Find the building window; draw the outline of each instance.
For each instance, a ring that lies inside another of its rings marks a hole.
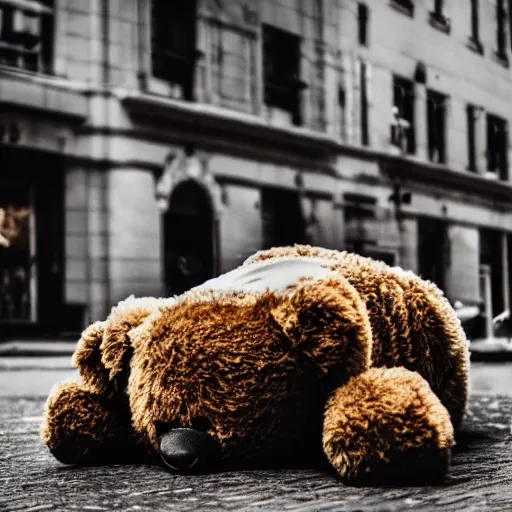
[[[433,11],[430,12],[429,19],[431,25],[436,28],[444,32],[449,33],[450,31],[450,22],[443,12],[444,4],[444,0],[434,0]]]
[[[473,171],[477,171],[476,152],[476,107],[472,105],[467,105],[466,109],[467,121],[467,137],[468,159],[468,170]]]
[[[174,0],[152,0],[151,34],[152,36],[151,45],[152,76],[178,87],[177,95],[182,99],[190,101],[194,99],[194,71],[197,57],[196,44],[196,2],[192,0],[185,2]]]
[[[211,55],[213,88],[219,99],[220,104],[226,107],[244,111],[254,111],[255,86],[253,78],[255,74],[255,51],[254,38],[251,34],[215,23],[212,27],[211,35],[212,39]]]
[[[306,86],[300,79],[300,47],[301,41],[299,37],[291,33],[269,25],[263,24],[263,64],[264,86],[264,101],[267,106],[281,109],[291,114],[293,123],[297,125],[302,125],[301,104],[301,90]]]
[[[411,0],[390,0],[390,5],[399,11],[410,16],[414,16],[414,2]]]
[[[304,214],[299,193],[295,190],[288,190],[271,187],[264,187],[261,192],[261,205],[263,249],[268,249],[272,247],[309,243],[307,232],[306,220]]]
[[[404,152],[410,154],[415,154],[416,148],[414,114],[414,83],[410,80],[396,76],[393,77],[393,114],[395,119],[391,126],[391,143],[399,147]]]
[[[369,118],[368,91],[368,68],[366,62],[360,61],[360,102],[361,100],[360,109],[361,135],[361,141],[362,145],[367,146],[369,145]]]
[[[502,232],[492,229],[480,228],[479,233],[479,250],[480,266],[487,266],[490,270],[490,298],[492,302],[491,310],[493,317],[503,312],[505,307],[504,293],[504,289],[506,285],[504,277],[504,267],[503,248],[504,238]]]
[[[360,45],[364,46],[368,46],[368,33],[369,13],[369,9],[367,5],[363,3],[358,3],[358,41]]]
[[[0,65],[12,67],[34,72],[47,73],[53,73],[54,27],[54,19],[53,0],[42,0],[29,2],[18,0],[11,0],[7,2],[0,2]]]
[[[418,272],[421,277],[434,283],[442,290],[445,288],[446,269],[449,259],[450,249],[447,225],[445,221],[426,217],[419,217],[417,222],[418,244]]]
[[[447,97],[444,95],[435,91],[427,90],[427,119],[428,141],[428,157],[431,162],[438,163],[445,163],[446,159],[446,107]]]
[[[508,0],[508,11],[509,31],[509,37],[510,39],[509,44],[512,50],[512,0]]]
[[[506,120],[488,113],[487,118],[487,171],[495,174],[500,180],[508,180],[508,129]]]
[[[346,120],[346,94],[345,89],[342,85],[338,85],[338,91],[337,100],[339,112],[339,126],[340,138],[345,142],[347,137]]]
[[[343,209],[343,218],[345,233],[345,242],[347,251],[348,250],[365,256],[365,248],[369,246],[375,246],[378,242],[379,230],[374,228],[377,224],[377,201],[375,197],[368,195],[356,193],[344,193],[343,198],[345,205]]]
[[[478,53],[483,54],[483,47],[480,41],[479,28],[479,8],[480,10],[479,0],[471,0],[471,6],[470,4],[471,14],[471,34],[469,40],[469,47]]]
[[[504,63],[508,63],[508,59],[506,49],[507,39],[506,28],[506,17],[505,0],[496,0],[496,20],[497,24],[496,29],[496,37],[497,47],[496,54],[499,60]]]

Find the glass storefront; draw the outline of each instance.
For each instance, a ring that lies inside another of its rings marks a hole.
[[[38,336],[42,334],[57,334],[66,318],[62,313],[63,302],[64,184],[64,167],[62,158],[46,153],[19,148],[0,146],[0,336]]]

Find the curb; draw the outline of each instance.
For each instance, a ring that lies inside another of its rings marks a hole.
[[[0,343],[0,357],[62,357],[67,356],[71,357],[76,349],[77,343],[76,341],[55,341],[50,340],[46,341],[22,341],[6,342]]]

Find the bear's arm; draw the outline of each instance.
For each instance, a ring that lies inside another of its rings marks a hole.
[[[416,371],[426,380],[450,413],[455,429],[460,427],[466,408],[468,392],[469,356],[469,344],[455,313],[442,293],[435,285],[421,279],[414,274],[396,267],[392,268],[382,263],[350,253],[343,253],[337,269],[356,289],[366,304],[374,336],[373,357],[372,365],[389,367],[402,366],[412,371]]]
[[[43,441],[57,460],[65,464],[87,465],[142,461],[147,452],[143,444],[138,442],[131,425],[129,412],[123,405],[114,403],[102,394],[94,393],[83,384],[72,382],[58,385],[52,392],[46,405],[44,422],[41,433]]]
[[[73,359],[81,378],[81,383],[71,383],[63,384],[51,392],[47,404],[42,431],[42,439],[58,460],[70,464],[98,463],[118,460],[121,454],[132,455],[140,451],[135,443],[126,388],[129,375],[129,363],[133,350],[129,334],[132,329],[140,325],[160,304],[159,299],[149,298],[138,299],[130,298],[117,305],[106,320],[94,323],[84,331],[76,349]]]
[[[326,407],[323,434],[323,447],[328,460],[346,483],[401,484],[417,484],[438,483],[442,481],[448,468],[451,451],[454,441],[454,432],[449,413],[424,379],[417,373],[401,367],[389,368],[373,368],[355,377],[332,393]]]

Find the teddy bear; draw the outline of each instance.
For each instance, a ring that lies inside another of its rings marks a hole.
[[[441,481],[447,473],[456,431],[461,427],[468,399],[469,344],[452,307],[437,286],[412,273],[357,254],[303,245],[260,250],[237,268],[173,298],[129,298],[115,306],[106,320],[94,323],[84,331],[73,357],[82,381],[58,384],[48,398],[41,438],[61,463],[82,465],[114,463],[129,455],[137,460],[146,456],[175,472],[213,471],[228,467],[274,465],[294,460],[306,464],[321,461],[348,484],[395,481]]]

